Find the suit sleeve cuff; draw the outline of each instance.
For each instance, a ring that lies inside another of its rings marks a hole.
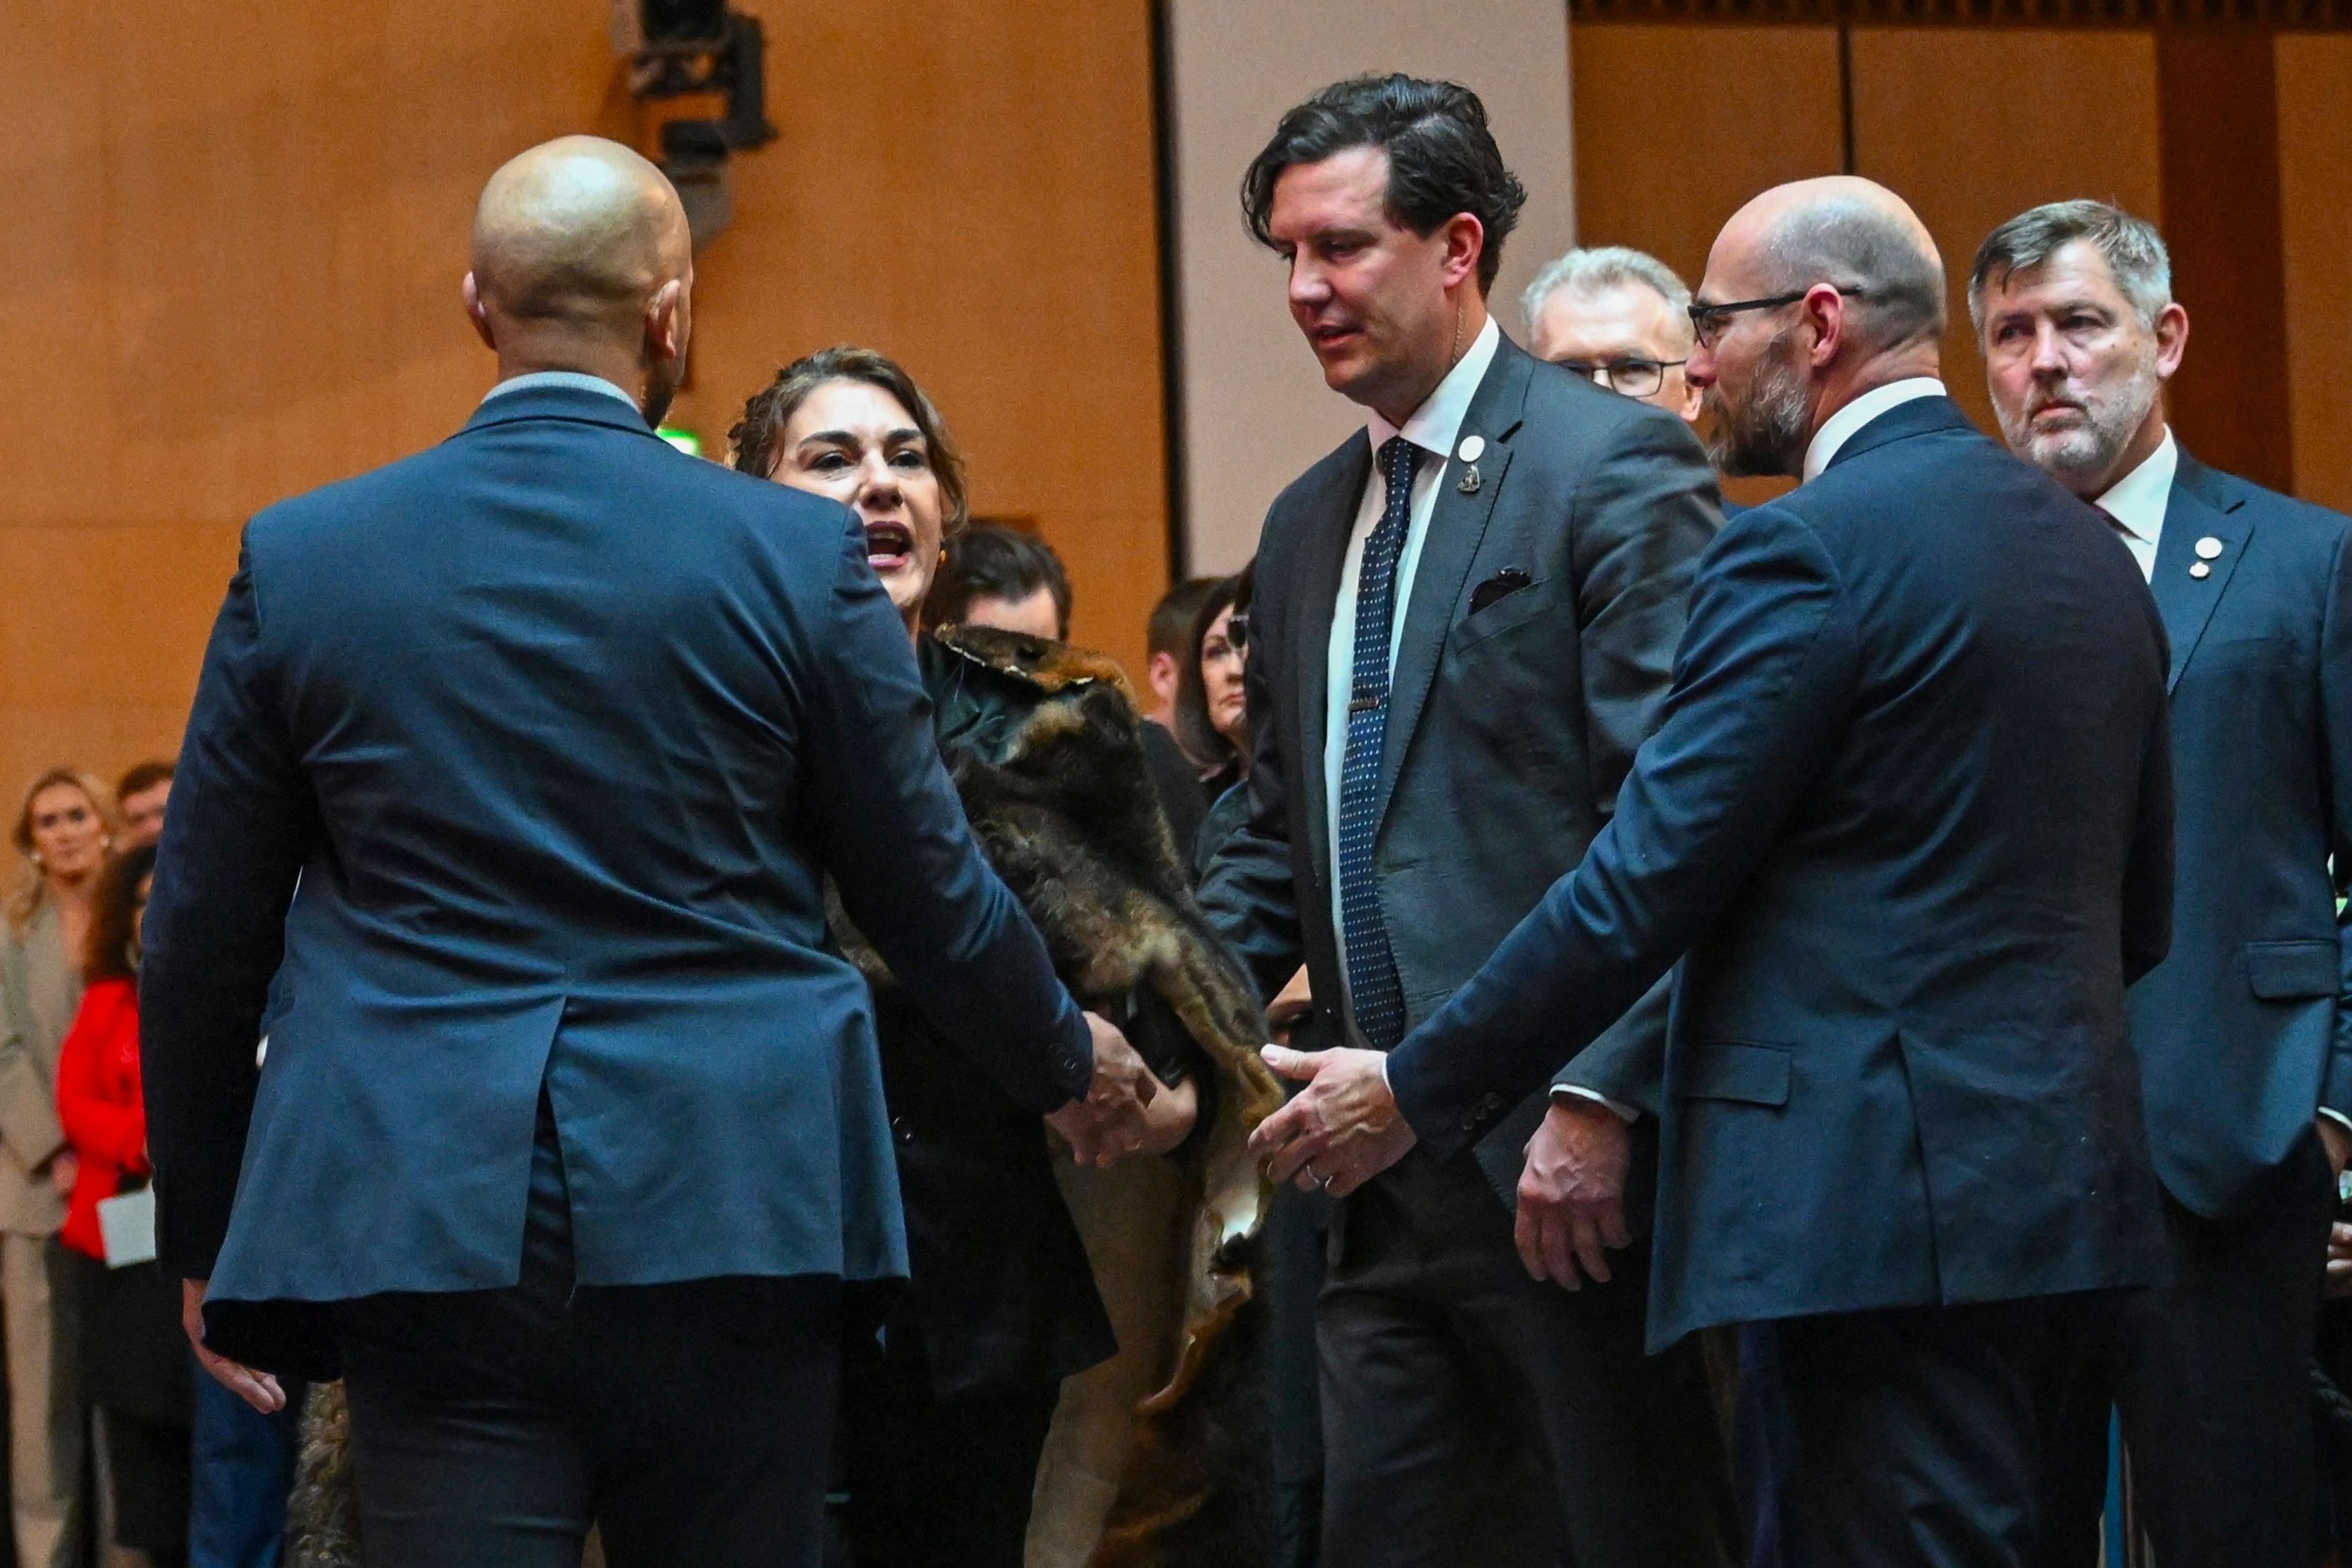
[[[1631,1124],[1638,1121],[1642,1113],[1639,1109],[1616,1100],[1595,1090],[1580,1086],[1563,1083],[1553,1085],[1549,1092],[1553,1104],[1570,1100],[1587,1101],[1602,1106],[1626,1123]]]

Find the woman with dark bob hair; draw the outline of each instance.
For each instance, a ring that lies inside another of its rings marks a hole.
[[[1180,1156],[1082,1173],[1052,1153],[1039,1122],[996,1097],[911,1004],[835,905],[835,933],[873,984],[887,1099],[897,1140],[912,1278],[873,1342],[845,1366],[840,1444],[848,1484],[847,1531],[860,1568],[1013,1568],[1024,1562],[1034,1490],[1050,1510],[1056,1489],[1038,1470],[1050,1429],[1115,1427],[1116,1453],[1093,1435],[1087,1445],[1110,1480],[1080,1509],[1098,1538],[1116,1493],[1135,1400],[1167,1381],[1182,1312],[1170,1298],[1183,1192],[1222,1235],[1254,1225],[1262,1192],[1245,1150],[1246,1131],[1278,1099],[1255,1054],[1260,1025],[1250,990],[1198,914],[1144,765],[1132,699],[1109,660],[1024,634],[953,626],[921,634],[919,616],[950,537],[970,511],[962,463],[935,405],[899,365],[872,350],[838,346],[794,362],[749,402],[730,437],[736,468],[842,500],[864,523],[870,563],[905,620],[946,759],[984,852],[1042,929],[1062,976],[1083,1004],[1118,1023],[1162,1079],[1146,1152]],[[1122,1363],[1146,1366],[1108,1423],[1070,1415],[1063,1380]],[[1159,1260],[1156,1289],[1126,1290],[1126,1259],[1142,1251]],[[1130,1334],[1124,1302],[1148,1295],[1148,1336]],[[1137,1185],[1166,1200],[1136,1205]]]

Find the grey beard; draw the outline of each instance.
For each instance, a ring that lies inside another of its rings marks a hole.
[[[2012,452],[2046,473],[2061,478],[2095,478],[2107,472],[2146,419],[2161,388],[2152,354],[2104,406],[2086,409],[2084,426],[2048,436],[2036,436],[2028,425],[2002,420],[2004,437]]]
[[[1776,339],[1769,349],[1748,395],[1737,405],[1721,395],[1720,384],[1708,390],[1706,399],[1714,415],[1707,441],[1709,455],[1719,471],[1727,476],[1795,476],[1801,473],[1804,451],[1811,434],[1808,389],[1804,377],[1785,352],[1785,340]]]

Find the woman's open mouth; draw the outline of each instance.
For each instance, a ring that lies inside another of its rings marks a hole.
[[[912,530],[904,523],[888,521],[866,521],[865,528],[869,565],[878,574],[899,570],[911,563],[914,548]]]

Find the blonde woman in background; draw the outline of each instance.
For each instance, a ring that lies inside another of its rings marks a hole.
[[[56,1237],[79,1170],[58,1120],[54,1079],[59,1050],[80,1002],[85,943],[100,875],[112,840],[111,803],[104,784],[85,773],[61,766],[39,775],[23,796],[11,837],[25,864],[21,884],[7,903],[5,942],[0,944],[0,1332],[4,1332],[9,1394],[10,1480],[16,1558],[22,1568],[69,1568],[78,1560],[86,1414],[75,1373],[73,1301]]]

